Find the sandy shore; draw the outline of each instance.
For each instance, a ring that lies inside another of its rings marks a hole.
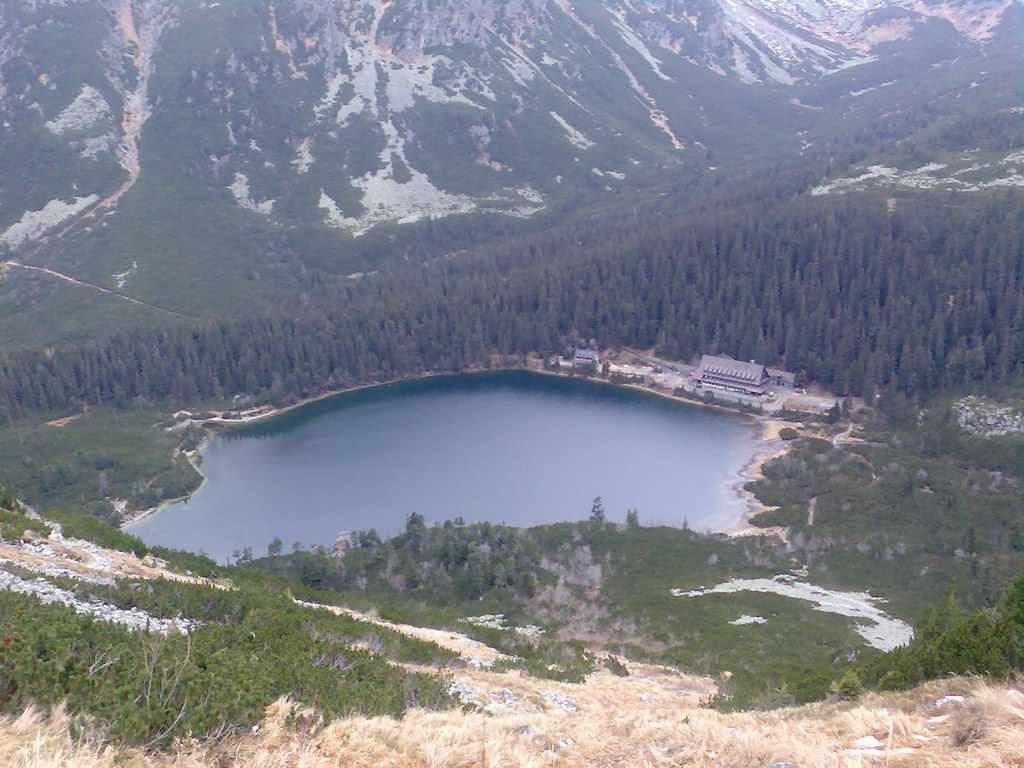
[[[212,430],[208,430],[207,435],[192,453],[183,453],[193,468],[201,478],[200,484],[192,491],[182,496],[162,501],[157,506],[144,510],[126,511],[118,527],[129,533],[131,526],[159,513],[168,506],[190,498],[206,485],[208,478],[202,470],[199,459],[211,440],[213,435]]]
[[[749,463],[741,470],[739,480],[734,486],[738,494],[746,502],[746,509],[738,521],[722,532],[731,537],[761,535],[779,535],[783,529],[777,527],[769,528],[757,527],[750,522],[756,514],[776,508],[766,506],[759,501],[754,494],[745,488],[746,483],[763,479],[763,468],[768,462],[785,455],[790,451],[793,441],[783,441],[780,436],[781,430],[787,426],[787,422],[775,419],[760,418],[762,429],[761,441],[768,448],[754,455]]]

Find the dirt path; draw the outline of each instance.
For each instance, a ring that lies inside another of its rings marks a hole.
[[[1,266],[19,268],[40,273],[83,287],[89,288],[118,298],[128,302],[185,318],[193,318],[193,316],[143,301],[89,282],[83,281],[48,268],[26,264],[13,260],[0,261]]]
[[[841,443],[848,442],[852,442],[851,436],[854,424],[851,422],[844,431],[836,435],[832,439],[832,443],[834,447],[838,447]]]
[[[78,419],[85,415],[86,411],[69,416],[44,422],[44,425],[61,428]]]

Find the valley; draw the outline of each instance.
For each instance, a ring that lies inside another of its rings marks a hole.
[[[735,768],[1018,765],[1024,761],[1024,153],[1024,4],[1019,0],[450,0],[33,0],[0,3],[0,764],[23,768],[137,766],[667,766]]]

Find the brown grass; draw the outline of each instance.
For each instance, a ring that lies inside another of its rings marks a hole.
[[[785,760],[806,768],[914,767],[993,768],[1024,765],[1024,683],[994,684],[975,679],[954,679],[926,685],[905,694],[868,695],[855,703],[817,705],[779,711],[722,714],[702,704],[715,690],[712,680],[684,675],[668,668],[624,662],[631,674],[621,678],[602,668],[579,685],[533,679],[517,671],[501,673],[472,668],[450,672],[456,681],[472,690],[480,705],[473,711],[430,712],[413,709],[404,719],[352,717],[325,724],[284,700],[271,705],[259,731],[213,745],[184,743],[173,753],[148,754],[105,744],[95,729],[84,729],[89,737],[72,739],[82,726],[60,708],[47,715],[35,710],[0,719],[0,768],[388,768],[542,768],[611,767],[757,768]],[[0,545],[0,556],[28,564],[51,562],[85,573],[126,576],[186,578],[130,555],[68,540],[51,543],[57,557],[46,558],[16,545]],[[379,622],[383,626],[434,642],[469,657],[492,658],[498,653],[453,632]],[[867,736],[879,740],[881,747],[858,747],[854,742]],[[936,703],[947,695],[964,696],[964,702]]]
[[[633,675],[623,679],[601,671],[578,687],[533,680],[511,673],[468,672],[465,681],[496,697],[481,712],[412,712],[402,721],[384,717],[343,719],[324,726],[319,719],[283,700],[271,706],[259,731],[213,746],[183,743],[175,753],[148,754],[106,746],[94,738],[76,742],[69,737],[70,717],[60,709],[47,717],[33,710],[18,717],[0,719],[0,764],[6,768],[114,768],[119,765],[146,768],[286,768],[553,768],[623,766],[646,768],[683,765],[694,768],[759,768],[776,761],[792,761],[805,768],[839,768],[947,766],[954,768],[995,768],[1024,765],[1024,697],[1018,685],[996,685],[977,680],[952,680],[928,685],[906,694],[871,695],[856,703],[819,705],[765,713],[723,714],[700,706],[700,698],[710,690],[708,681],[657,668],[630,665]],[[575,696],[579,712],[569,712],[538,695],[543,690]],[[868,735],[877,739],[883,747],[859,750],[853,742]],[[967,700],[937,708],[936,702],[948,693],[963,694]],[[928,719],[944,713],[950,717],[933,723]]]

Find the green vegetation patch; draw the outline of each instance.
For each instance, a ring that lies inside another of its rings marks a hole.
[[[133,553],[140,557],[146,556],[150,551],[147,545],[141,540],[100,519],[85,514],[55,510],[49,510],[46,514],[48,520],[60,524],[63,536],[91,541],[103,547]]]
[[[789,453],[763,467],[764,479],[748,485],[763,504],[779,508],[755,517],[756,525],[787,525],[790,538],[809,567],[810,579],[829,588],[855,586],[890,600],[889,610],[912,620],[929,600],[937,600],[952,579],[963,585],[965,600],[973,607],[995,604],[1000,592],[1024,562],[1024,528],[1019,517],[1024,504],[1019,478],[1024,477],[1024,437],[979,438],[962,433],[950,409],[941,403],[924,412],[919,424],[915,411],[910,419],[874,414],[864,426],[864,441],[834,446],[826,440],[801,438]]]
[[[32,519],[20,512],[0,507],[0,538],[7,540],[18,540],[29,532],[39,535],[48,536],[52,528],[41,521]]]
[[[108,499],[126,500],[129,509],[146,509],[163,499],[179,497],[195,489],[202,479],[183,455],[175,456],[175,449],[191,437],[184,432],[167,432],[157,424],[162,414],[151,410],[120,410],[91,410],[59,427],[28,419],[12,422],[4,430],[4,439],[0,441],[0,482],[31,506],[43,510],[51,507],[72,508],[88,514],[116,521],[117,515]]]
[[[314,708],[327,718],[354,714],[402,716],[408,707],[445,708],[455,706],[441,677],[408,671],[356,645],[359,638],[345,620],[327,612],[300,607],[280,596],[249,593],[232,597],[218,590],[156,584],[118,585],[110,590],[122,605],[164,607],[163,613],[177,615],[179,607],[207,621],[187,634],[147,635],[80,616],[64,605],[43,605],[26,596],[0,592],[0,613],[4,618],[0,647],[0,710],[16,713],[29,703],[51,706],[65,700],[71,710],[95,716],[111,737],[146,746],[167,746],[176,739],[220,737],[261,722],[268,704],[285,695]]]
[[[1024,573],[1017,576],[1003,593],[996,607],[968,612],[957,599],[955,584],[949,587],[943,600],[925,613],[918,625],[913,642],[876,659],[859,670],[859,678],[872,687],[886,689],[904,689],[925,681],[950,675],[982,674],[1006,678],[1020,672],[1024,667]]]

